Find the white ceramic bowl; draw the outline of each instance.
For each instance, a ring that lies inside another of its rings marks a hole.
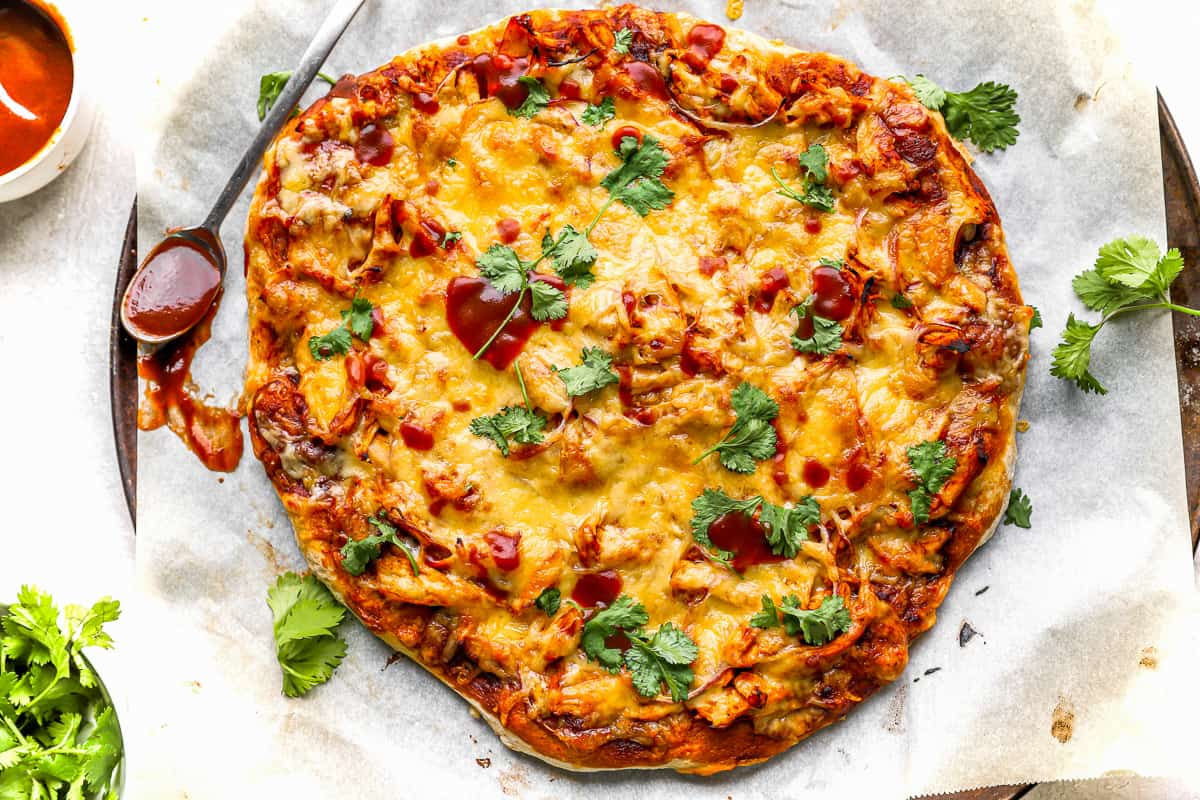
[[[87,0],[39,0],[39,4],[51,8],[66,25],[68,38],[72,45],[74,76],[72,94],[62,122],[46,144],[34,157],[14,170],[0,176],[0,203],[20,198],[41,188],[65,171],[82,149],[94,123],[96,114],[91,83],[95,67],[92,60],[91,26],[87,20]]]

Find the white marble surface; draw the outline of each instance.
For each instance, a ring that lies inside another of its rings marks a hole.
[[[105,109],[87,148],[67,174],[36,195],[0,207],[0,373],[6,377],[0,396],[0,418],[7,420],[4,455],[0,460],[0,494],[6,514],[0,538],[0,598],[10,598],[22,582],[37,583],[63,600],[81,602],[109,593],[128,602],[132,575],[133,541],[116,470],[108,400],[107,344],[113,272],[135,183],[129,143],[135,132],[122,127],[130,100],[122,90],[121,72],[136,68],[135,55],[116,46],[107,48],[109,82],[100,90]],[[1142,75],[1159,84],[1193,152],[1200,155],[1200,95],[1195,90],[1196,42],[1200,40],[1200,10],[1191,2],[1105,0],[1098,7],[1109,16]],[[1190,788],[1178,782],[1115,778],[1101,781],[1041,786],[1026,796],[1038,800],[1200,798],[1200,786]],[[110,4],[102,23],[113,42],[121,42],[139,21],[127,3]],[[129,692],[129,653],[123,651],[97,659],[119,698]],[[26,388],[34,381],[53,390]]]

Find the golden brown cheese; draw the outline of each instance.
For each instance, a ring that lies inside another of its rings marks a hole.
[[[833,721],[904,669],[909,639],[928,627],[957,567],[993,529],[1007,496],[1031,310],[1022,303],[994,206],[937,115],[923,109],[907,86],[866,75],[845,61],[772,44],[746,33],[625,6],[603,11],[535,12],[400,56],[373,74],[346,78],[284,130],[267,156],[246,230],[251,349],[245,394],[254,448],[276,484],[310,566],[371,629],[412,656],[480,708],[510,743],[560,765],[583,768],[666,766],[705,773],[765,759]],[[501,240],[532,261],[547,229],[584,228],[609,198],[600,181],[619,164],[613,134],[625,125],[658,140],[671,158],[661,180],[675,193],[669,207],[643,217],[618,202],[608,207],[589,237],[599,254],[591,287],[568,289],[569,312],[562,324],[539,324],[517,358],[532,403],[550,421],[544,444],[515,447],[510,458],[468,429],[472,419],[524,401],[514,372],[473,357],[447,321],[447,286],[455,277],[478,277],[477,256]],[[656,627],[671,621],[697,642],[694,680],[687,701],[641,697],[625,672],[610,675],[578,649],[584,615],[568,603],[551,619],[532,603],[549,586],[569,597],[581,574],[613,569]],[[730,571],[693,542],[691,503],[706,487],[782,505],[813,495],[823,516],[796,557]],[[711,458],[692,463],[732,425],[731,393],[743,380],[766,391],[780,404],[778,455],[744,476]],[[825,357],[795,352],[789,340],[820,259],[842,260],[855,298],[840,351]],[[764,596],[795,595],[808,608],[834,593],[845,600],[854,622],[824,647],[748,623]],[[908,446],[942,440],[959,467],[933,499],[930,522],[913,524]],[[382,511],[419,546],[420,573],[392,546],[358,578],[341,567],[341,545],[374,532],[367,519]],[[827,150],[835,207],[828,214],[779,194],[771,168],[797,187],[797,158],[813,143]],[[355,295],[376,307],[375,334],[343,357],[314,359],[308,340],[337,328]],[[621,383],[572,399],[553,369],[576,365],[585,346],[613,353]],[[530,119],[510,113],[524,95],[490,79],[521,74],[542,80],[553,101]],[[583,110],[612,96],[617,117],[597,127],[582,122]],[[492,549],[495,534],[517,541],[517,563]],[[615,31],[633,31],[628,54],[614,52]]]

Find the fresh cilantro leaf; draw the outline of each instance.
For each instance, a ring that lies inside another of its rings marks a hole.
[[[320,336],[311,336],[308,341],[309,350],[313,358],[320,361],[328,360],[335,355],[343,355],[348,354],[352,346],[352,336],[350,331],[343,326],[339,326],[328,333]]]
[[[277,657],[283,674],[283,692],[290,697],[299,697],[328,680],[345,655],[346,645],[335,630],[344,617],[345,610],[333,597],[327,588],[311,575],[302,577],[288,571],[268,591],[267,601],[273,615]]]
[[[908,447],[906,453],[910,469],[916,477],[917,487],[908,492],[915,521],[919,523],[926,522],[929,517],[932,499],[954,473],[957,467],[957,459],[948,453],[945,442],[938,440],[924,442]]]
[[[613,52],[619,54],[628,54],[633,37],[633,31],[630,29],[622,29],[614,32],[614,40]]]
[[[259,96],[257,104],[258,121],[263,121],[282,93],[291,74],[291,69],[264,74],[260,78]],[[318,73],[317,77],[331,85],[337,83],[334,79],[322,73]],[[296,116],[299,109],[293,109],[292,116]]]
[[[1018,96],[1009,86],[992,82],[981,83],[968,92],[958,93],[944,90],[923,75],[918,75],[913,78],[907,79],[922,104],[943,114],[950,135],[961,140],[971,139],[984,153],[1014,145],[1019,134],[1017,127],[1021,119],[1014,109]]]
[[[1029,332],[1035,329],[1043,327],[1043,321],[1039,309],[1035,306],[1031,306],[1033,313],[1029,325]]]
[[[768,628],[779,627],[780,623],[778,611],[773,601],[770,596],[764,594],[761,598],[762,610],[756,613],[750,618],[750,626],[764,629]]]
[[[449,247],[454,244],[460,242],[462,239],[462,233],[459,231],[447,231],[444,235],[441,244],[442,247]]]
[[[798,332],[791,336],[791,346],[799,352],[811,353],[823,356],[832,354],[841,348],[844,329],[839,322],[816,315],[811,310],[815,297],[811,295],[793,309],[801,323],[806,318],[811,318],[813,329],[812,335],[803,339]]]
[[[1028,530],[1031,526],[1031,516],[1033,509],[1031,501],[1020,488],[1013,488],[1010,494],[1008,505],[1005,512],[1004,524],[1012,524]]]
[[[755,461],[761,461],[772,457],[776,453],[777,435],[770,423],[779,413],[778,404],[763,391],[743,381],[732,393],[732,407],[738,417],[730,430],[722,440],[701,454],[693,463],[698,463],[712,453],[719,453],[720,461],[729,470],[744,474],[752,473],[756,467]]]
[[[107,705],[96,717],[94,726],[83,745],[83,749],[87,755],[83,765],[82,775],[87,789],[92,792],[100,791],[110,783],[111,776],[121,756],[123,748],[122,740],[116,717],[112,707]]]
[[[818,502],[809,494],[792,507],[784,507],[764,502],[760,512],[759,521],[767,530],[767,540],[773,553],[788,558],[794,558],[800,550],[800,544],[808,539],[808,527],[820,523],[820,511]]]
[[[600,104],[590,105],[583,111],[582,120],[585,124],[595,127],[603,126],[607,122],[615,118],[615,105],[612,97],[605,97]]]
[[[555,373],[563,380],[568,395],[573,397],[581,396],[618,382],[618,376],[612,369],[613,357],[598,347],[590,347],[582,349],[580,365],[563,369],[554,368]]]
[[[548,91],[539,79],[529,76],[520,76],[517,81],[528,89],[528,93],[524,101],[516,108],[509,111],[510,114],[518,117],[531,118],[547,107],[551,99]]]
[[[834,197],[832,191],[826,186],[806,178],[803,187],[803,192],[798,192],[783,181],[772,166],[770,170],[771,176],[780,187],[777,193],[795,201],[828,212],[834,209]]]
[[[634,631],[645,625],[650,619],[644,607],[630,596],[622,595],[615,600],[612,605],[597,612],[585,623],[581,637],[581,646],[589,659],[597,662],[611,673],[619,672],[622,662],[622,654],[619,649],[607,647],[604,640],[620,631]]]
[[[576,230],[572,225],[565,225],[555,240],[548,230],[542,241],[543,254],[551,259],[557,274],[569,285],[587,289],[595,280],[591,269],[598,257],[598,253],[587,237],[587,233]]]
[[[1173,248],[1163,255],[1154,241],[1145,237],[1132,236],[1110,242],[1101,247],[1094,268],[1099,275],[1111,284],[1117,284],[1134,289],[1145,289],[1154,294],[1164,293],[1182,270],[1184,261],[1178,250]]]
[[[828,179],[828,166],[829,162],[827,150],[820,144],[811,144],[798,158],[798,165],[805,172],[806,177],[819,184],[823,184]]]
[[[495,415],[478,417],[472,420],[468,429],[475,435],[493,440],[505,458],[510,454],[510,441],[523,444],[535,444],[544,441],[543,429],[546,423],[546,419],[523,406],[507,406]]]
[[[844,259],[837,259],[826,257],[821,257],[817,260],[820,265],[834,268],[840,270],[844,269],[846,265]]]
[[[529,281],[528,288],[531,294],[531,315],[536,320],[541,321],[561,319],[567,315],[568,305],[565,295],[562,290],[545,281]]]
[[[451,170],[456,169],[459,163],[456,159],[452,158],[447,158],[446,164]]]
[[[1145,292],[1119,284],[1111,283],[1100,275],[1097,270],[1091,269],[1081,273],[1072,280],[1072,286],[1076,294],[1087,307],[1107,315],[1120,308],[1150,298]]]
[[[373,332],[373,305],[365,298],[354,296],[349,311],[342,311],[341,315],[345,325],[353,335],[364,341],[369,340]]]
[[[892,295],[890,302],[893,307],[900,310],[905,310],[913,307],[913,302],[901,293],[896,293]]]
[[[1061,341],[1054,349],[1051,374],[1059,378],[1074,381],[1079,388],[1086,392],[1104,394],[1108,392],[1089,371],[1092,342],[1103,324],[1093,325],[1077,319],[1070,313]]]
[[[415,576],[419,576],[420,571],[414,548],[407,542],[400,538],[398,530],[388,522],[382,511],[367,520],[380,532],[357,540],[349,538],[340,551],[342,559],[342,566],[351,576],[359,576],[364,572],[369,564],[379,558],[383,544],[391,544],[399,549],[406,555]]]
[[[608,190],[614,199],[619,201],[644,218],[650,211],[664,209],[674,198],[674,192],[664,185],[659,179],[669,162],[669,156],[654,137],[646,135],[640,145],[633,136],[623,137],[617,150],[617,155],[624,163],[601,180],[601,186]]]
[[[668,692],[674,702],[681,702],[686,699],[688,690],[694,678],[690,665],[698,657],[698,647],[688,635],[670,622],[665,622],[648,640],[643,636],[630,637],[632,646],[625,654],[625,662],[629,670],[635,690],[644,697],[655,697],[660,693],[662,685],[666,684]]]
[[[70,670],[68,641],[58,623],[59,612],[50,595],[30,586],[23,586],[18,593],[17,603],[10,607],[2,623],[4,635],[0,641],[5,657],[25,660],[34,665],[52,665],[56,680],[68,677]]]
[[[807,610],[802,607],[797,597],[790,595],[783,598],[779,608],[785,631],[790,635],[802,634],[805,642],[810,645],[823,646],[851,627],[852,621],[849,612],[840,596],[836,595],[827,595],[817,609]]]
[[[561,593],[559,589],[555,587],[548,587],[541,592],[534,602],[535,606],[542,611],[548,616],[554,616],[559,610],[561,603]]]
[[[506,245],[493,244],[477,259],[476,264],[482,276],[504,295],[521,291],[525,285],[528,265],[521,261],[514,249]]]
[[[911,86],[919,101],[928,108],[935,110],[941,110],[946,101],[946,91],[922,74],[918,74],[911,78],[904,78]]]

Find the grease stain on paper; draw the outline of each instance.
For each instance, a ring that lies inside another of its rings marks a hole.
[[[1066,743],[1072,738],[1075,719],[1075,714],[1073,706],[1066,698],[1060,698],[1052,713],[1050,734],[1061,743]]]
[[[1139,658],[1138,665],[1146,669],[1156,670],[1159,664],[1157,649],[1153,646],[1149,646],[1142,649],[1139,653]]]

